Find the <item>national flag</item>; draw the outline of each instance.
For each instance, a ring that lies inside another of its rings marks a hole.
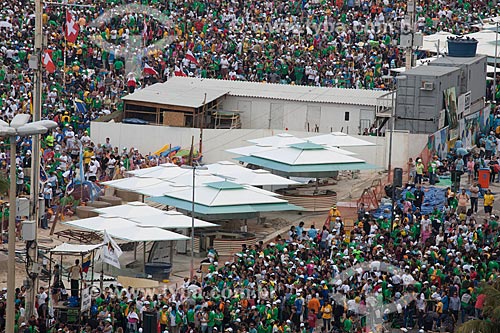
[[[74,190],[74,182],[72,178],[71,178],[69,182],[66,187],[66,191],[65,192],[67,196],[68,194],[68,196],[72,194]]]
[[[102,249],[101,254],[103,263],[107,263],[115,267],[120,268],[119,258],[122,254],[122,251],[115,241],[109,236],[106,230],[104,230],[104,237]]]
[[[195,57],[191,51],[192,50],[188,50],[185,56],[185,58],[189,60],[191,62],[197,65],[199,65],[198,61]]]
[[[80,112],[78,113],[86,114],[87,113],[86,104],[85,102],[77,98],[75,98],[74,101],[74,108],[75,112]]]
[[[147,63],[145,64],[143,69],[144,73],[151,75],[158,75],[158,73],[154,68],[150,66]]]
[[[65,195],[69,196],[70,195],[71,195],[75,188],[74,189],[73,171],[71,170],[69,170],[69,181],[66,187],[65,191]]]
[[[82,272],[84,273],[88,273],[89,269],[91,264],[92,254],[89,254],[88,256],[83,259],[82,266]]]
[[[56,67],[53,61],[51,56],[51,52],[47,50],[45,50],[42,57],[42,61],[43,65],[49,74],[50,73],[54,73],[56,69]]]
[[[174,72],[174,76],[178,76],[185,77],[188,75],[182,71],[178,66],[175,66]]]
[[[48,176],[43,165],[43,160],[42,163],[40,165],[40,182],[42,183],[46,183],[48,180]]]
[[[79,25],[74,19],[71,13],[67,10],[66,13],[66,22],[65,37],[67,41],[71,43],[75,43],[77,39],[80,27],[79,26]]]

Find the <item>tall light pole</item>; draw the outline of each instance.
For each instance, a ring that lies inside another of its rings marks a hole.
[[[40,121],[41,117],[42,81],[42,57],[43,39],[42,16],[42,0],[35,0],[35,25],[34,48],[34,56],[35,60],[31,68],[34,70],[33,100],[33,121]],[[29,213],[29,219],[35,222],[35,240],[37,239],[39,219],[39,196],[40,190],[39,186],[40,164],[40,135],[33,136],[32,145],[30,184],[30,200],[32,206]],[[35,278],[30,281],[27,292],[25,305],[27,318],[34,314],[35,306],[35,299],[37,284],[37,279]],[[32,252],[31,255],[35,264],[38,260],[38,246],[35,241],[33,249],[26,249]]]
[[[4,121],[0,121],[0,136],[5,136],[9,137],[10,143],[10,178],[9,201],[10,211],[9,215],[8,236],[8,267],[7,290],[6,328],[6,332],[14,332],[15,318],[15,251],[16,231],[15,227],[16,217],[16,137],[35,136],[46,133],[49,129],[57,127],[57,123],[47,120],[28,123],[31,116],[28,114],[18,114],[12,120],[10,124]]]
[[[190,273],[190,277],[192,281],[194,274],[194,246],[195,224],[195,202],[196,180],[196,170],[208,170],[208,168],[204,166],[194,166],[182,165],[181,168],[186,169],[192,169],[192,194],[191,217],[191,254]]]
[[[496,22],[495,39],[495,48],[494,67],[494,80],[493,99],[496,105],[497,97],[496,99],[497,80],[497,67],[498,47],[498,42],[499,26],[499,22]]]

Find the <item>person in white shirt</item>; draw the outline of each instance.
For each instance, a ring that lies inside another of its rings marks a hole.
[[[90,181],[95,182],[97,178],[97,173],[99,169],[100,165],[98,161],[96,160],[95,156],[92,156],[88,168],[87,175],[87,179]]]
[[[83,145],[86,146],[90,144],[91,140],[90,136],[89,136],[87,131],[85,131],[83,136],[80,138],[82,139],[80,139]]]
[[[44,287],[40,287],[39,292],[39,294],[37,294],[37,303],[39,307],[44,304],[46,303],[47,297],[48,297],[46,291],[45,293]]]
[[[59,166],[62,171],[66,171],[67,169],[69,158],[67,155],[68,154],[64,151],[63,151],[58,159],[59,163]]]
[[[19,166],[18,171],[16,183],[17,187],[17,195],[21,194],[24,190],[24,173],[22,168],[20,167]]]
[[[115,166],[116,162],[114,155],[110,155],[110,157],[107,163],[107,173],[109,178],[112,179],[114,175]]]

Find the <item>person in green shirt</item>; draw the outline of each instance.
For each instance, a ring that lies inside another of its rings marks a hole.
[[[345,318],[343,321],[343,331],[347,333],[348,333],[352,332],[353,324],[353,319],[351,314],[350,316]]]
[[[208,333],[212,333],[214,328],[216,324],[216,314],[213,308],[209,310],[208,316],[208,320],[207,324],[208,328]]]

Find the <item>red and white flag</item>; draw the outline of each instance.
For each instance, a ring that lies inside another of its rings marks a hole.
[[[79,25],[74,19],[71,13],[67,10],[66,13],[66,22],[65,37],[67,41],[71,43],[75,43],[77,39],[80,27],[79,26]]]
[[[174,72],[174,76],[186,77],[188,75],[182,71],[178,66],[175,66]]]
[[[47,50],[43,51],[42,60],[43,65],[48,73],[54,73],[56,69],[56,67],[53,61],[51,56],[51,52]]]
[[[143,21],[143,29],[142,36],[144,41],[146,41],[148,36],[148,28],[145,18]]]
[[[143,69],[144,73],[151,75],[158,75],[158,73],[154,68],[150,66],[147,63],[145,64]]]
[[[195,57],[191,51],[192,50],[188,50],[185,56],[185,58],[189,60],[191,62],[197,65],[199,65],[198,61]]]

